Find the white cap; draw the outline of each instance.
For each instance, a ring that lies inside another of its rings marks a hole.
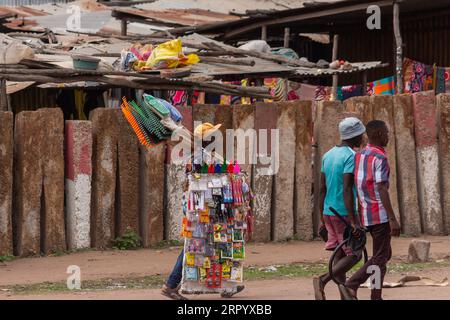
[[[358,118],[354,117],[350,117],[343,119],[339,124],[339,131],[341,140],[346,140],[351,139],[358,136],[362,134],[366,131],[365,127],[361,121]]]

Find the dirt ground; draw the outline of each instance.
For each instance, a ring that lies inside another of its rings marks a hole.
[[[112,279],[153,275],[168,275],[179,253],[180,248],[175,247],[159,250],[144,249],[135,251],[92,251],[76,253],[57,257],[27,258],[14,260],[0,265],[0,287],[19,284],[23,285],[47,282],[64,282],[67,278],[66,270],[69,265],[78,265],[81,269],[82,280]],[[303,263],[326,262],[330,254],[323,249],[323,243],[318,241],[310,242],[291,241],[283,243],[262,243],[248,244],[246,266],[264,266],[294,263]],[[303,278],[246,281],[246,290],[233,299],[314,299],[311,278]],[[118,289],[105,291],[53,292],[42,294],[12,294],[5,291],[0,291],[0,299],[165,299],[160,294],[158,289]],[[450,299],[450,287],[427,287],[419,285],[408,285],[406,288],[384,289],[384,299]],[[431,261],[450,258],[450,237],[434,237],[428,236],[423,238],[431,241]],[[393,246],[393,262],[405,262],[411,238],[394,239]],[[441,268],[409,273],[433,278],[440,281],[445,277],[450,277],[450,267],[446,266]],[[326,289],[327,299],[338,299],[339,295],[336,287],[333,283]],[[394,281],[399,279],[404,273],[388,274],[386,281]],[[194,299],[216,299],[221,297],[215,295],[190,296]],[[360,297],[366,300],[369,296],[369,291],[361,288]],[[370,253],[371,242],[369,238],[368,248]]]

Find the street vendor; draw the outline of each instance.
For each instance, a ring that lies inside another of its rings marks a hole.
[[[211,154],[204,149],[213,142],[206,138],[208,138],[221,127],[221,124],[213,125],[209,123],[202,123],[195,128],[192,140],[196,139],[200,139],[202,142],[200,150],[194,150],[194,153],[186,165],[186,174],[188,175],[194,172],[200,173],[201,164],[215,165],[219,161],[220,156],[216,155],[213,150]],[[183,277],[183,262],[185,253],[183,248],[178,257],[171,273],[163,286],[161,293],[165,296],[175,300],[187,300],[187,298],[180,294],[179,291],[181,287],[181,281]],[[221,295],[224,298],[229,298],[245,289],[243,285],[237,285],[235,291],[231,292],[222,292]],[[183,190],[187,192],[187,187]]]

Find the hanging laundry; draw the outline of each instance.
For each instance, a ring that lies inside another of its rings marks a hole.
[[[446,69],[441,67],[437,67],[436,74],[436,94],[443,93],[447,92],[446,91]]]
[[[430,90],[434,90],[433,84],[434,70],[433,66],[427,65],[420,62],[405,58],[403,65],[404,71],[403,70],[404,86],[404,93],[411,93]]]
[[[450,93],[450,68],[445,68],[444,78],[445,80],[445,91],[446,93]]]
[[[316,87],[315,88],[315,96],[314,100],[317,101],[323,101],[321,100],[329,101],[331,97],[331,87],[322,86],[318,86]]]
[[[385,78],[368,83],[367,94],[370,95],[378,95],[395,94],[395,78],[394,76],[390,76]]]
[[[186,91],[178,90],[170,90],[169,93],[169,102],[174,106],[185,106],[187,105],[188,95]]]

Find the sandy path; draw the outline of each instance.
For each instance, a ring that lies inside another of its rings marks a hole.
[[[232,299],[235,300],[242,300],[240,299],[257,300],[265,299],[272,300],[282,299],[293,300],[310,300],[314,299],[312,288],[312,280],[309,278],[297,278],[291,280],[287,279],[273,280],[250,281],[246,283],[246,289],[241,293]],[[0,300],[5,299],[10,300],[21,299],[25,300],[29,299],[82,300],[89,300],[93,299],[98,300],[156,300],[167,299],[160,294],[160,289],[140,289],[135,290],[121,290],[69,293],[55,293],[32,295],[16,295],[10,296],[0,293]],[[413,299],[450,300],[450,287],[427,287],[419,285],[411,286],[400,288],[384,289],[383,294],[384,299],[389,300]],[[334,284],[330,284],[326,289],[327,300],[334,300],[339,299],[338,289]],[[445,276],[450,277],[450,268],[443,270],[435,271],[427,275],[433,278],[440,279]],[[220,295],[195,295],[187,297],[193,300],[220,299]],[[359,299],[364,300],[369,299],[370,294],[368,289],[362,288],[359,292]],[[400,278],[400,275],[388,275],[387,281],[394,281]]]
[[[67,277],[66,270],[69,265],[77,265],[81,267],[82,280],[89,280],[107,278],[121,278],[160,274],[165,275],[169,273],[179,252],[180,247],[160,250],[145,249],[134,251],[99,251],[83,252],[57,257],[51,257],[18,259],[0,265],[0,286],[16,284],[24,284],[65,281]],[[323,243],[318,241],[310,242],[291,241],[283,243],[249,244],[247,250],[247,265],[263,266],[299,262],[310,262],[327,261],[329,253],[323,250]],[[274,299],[278,298],[287,299],[311,299],[311,279],[298,279],[292,280],[278,280],[252,281],[242,298],[253,299]],[[91,298],[100,299],[160,299],[159,290],[116,290],[114,291],[46,294],[35,296],[16,296],[16,298],[38,298],[87,299]],[[393,294],[392,298],[407,298],[404,293],[419,291],[412,296],[426,298],[445,298],[450,299],[450,287],[444,288],[424,288],[414,287],[418,290],[390,289],[388,294]],[[431,241],[432,260],[450,257],[450,237],[423,237]],[[394,260],[405,260],[411,238],[400,238],[393,241]],[[330,290],[330,297],[338,297],[337,290]],[[438,279],[442,279],[445,275],[440,271],[436,274]],[[195,298],[214,298],[214,296],[201,296]],[[0,298],[8,298],[5,293],[1,293]],[[450,278],[450,272],[446,269],[444,273]],[[424,289],[427,295],[419,293]]]

